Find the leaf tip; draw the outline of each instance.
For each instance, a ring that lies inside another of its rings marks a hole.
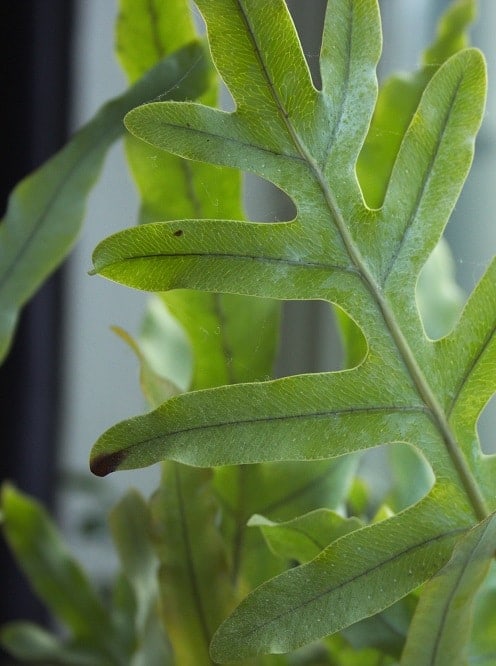
[[[90,460],[90,469],[93,474],[100,477],[104,477],[118,469],[121,463],[125,460],[126,456],[125,451],[116,451],[111,453],[105,453],[98,455]]]

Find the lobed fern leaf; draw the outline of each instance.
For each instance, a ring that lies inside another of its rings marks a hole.
[[[213,58],[238,107],[233,114],[191,103],[154,103],[132,111],[125,122],[132,133],[155,146],[187,158],[252,171],[276,184],[293,199],[298,213],[291,222],[267,224],[228,220],[185,220],[151,224],[122,232],[100,243],[94,254],[95,273],[139,289],[158,291],[182,288],[285,299],[324,299],[346,311],[363,332],[368,349],[361,364],[347,371],[290,377],[271,382],[243,384],[199,391],[173,398],[152,412],[116,425],[101,437],[92,451],[91,466],[96,474],[144,466],[166,458],[201,467],[271,461],[328,459],[383,444],[405,443],[417,448],[432,467],[436,480],[427,497],[392,518],[351,532],[334,541],[314,559],[267,582],[250,594],[218,631],[211,644],[213,658],[221,662],[267,653],[285,652],[381,611],[439,572],[464,534],[496,509],[492,486],[495,458],[482,455],[476,432],[476,419],[494,391],[496,286],[494,261],[471,296],[452,334],[435,342],[426,336],[416,303],[415,288],[420,271],[441,236],[468,171],[484,106],[485,68],[480,52],[469,48],[450,57],[431,77],[400,143],[380,209],[369,209],[356,176],[357,161],[376,101],[376,64],[380,54],[380,19],[376,0],[328,0],[321,55],[322,90],[315,90],[284,0],[197,0],[206,21]]]

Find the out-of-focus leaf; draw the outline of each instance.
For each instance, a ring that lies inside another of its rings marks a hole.
[[[423,589],[410,629],[400,666],[418,666],[419,664],[433,666],[463,666],[467,664],[468,650],[475,596],[487,576],[496,547],[496,517],[492,515],[471,530],[458,541],[450,560]]]
[[[388,458],[390,474],[391,488],[387,495],[387,502],[396,513],[415,503],[428,493],[434,482],[432,471],[427,462],[415,449],[410,446],[397,445],[388,448]]]
[[[109,516],[109,523],[114,543],[116,547],[124,574],[133,589],[137,603],[137,621],[138,629],[142,631],[148,615],[155,604],[156,596],[156,576],[158,564],[151,542],[148,528],[149,518],[148,506],[145,501],[137,491],[130,489],[112,510]]]
[[[116,575],[111,588],[111,599],[110,606],[112,610],[112,617],[116,630],[117,635],[116,639],[121,645],[125,646],[126,651],[129,655],[133,654],[137,644],[137,632],[136,628],[137,602],[136,596],[134,590],[126,576],[120,571]]]
[[[119,0],[116,27],[116,52],[119,60],[131,83],[138,79],[159,61],[194,39],[196,35],[190,17],[188,0],[159,1],[153,0]]]
[[[394,666],[397,662],[393,659],[388,657],[381,652],[371,648],[358,649],[349,645],[341,635],[335,635],[325,640],[329,656],[331,665],[337,664],[340,666]]]
[[[288,521],[276,523],[260,515],[254,515],[248,522],[248,526],[260,528],[269,546],[274,553],[287,560],[295,560],[301,564],[315,558],[327,545],[344,535],[364,525],[356,518],[345,518],[333,511],[325,509],[319,509]]]
[[[147,401],[151,407],[156,407],[167,399],[175,395],[178,395],[181,391],[173,382],[157,373],[149,363],[138,342],[128,333],[119,327],[113,326],[113,331],[128,344],[135,353],[140,363],[140,382],[142,391]]]
[[[2,506],[4,515],[3,530],[7,542],[23,572],[38,595],[57,618],[71,629],[76,641],[81,641],[91,647],[103,661],[118,664],[126,663],[127,656],[122,646],[116,640],[116,631],[112,618],[88,580],[80,566],[68,552],[48,515],[38,503],[22,494],[9,485],[4,485],[2,492]]]
[[[492,666],[496,661],[496,564],[493,559],[490,573],[485,582],[476,599],[473,621],[473,629],[469,651],[469,664],[475,666]]]
[[[122,120],[127,111],[139,104],[159,96],[175,100],[195,98],[204,91],[208,81],[208,63],[202,46],[195,42],[161,62],[137,83],[121,96],[106,104],[90,122],[81,129],[63,149],[36,171],[19,183],[10,196],[6,214],[0,225],[0,361],[4,358],[8,350],[20,309],[38,288],[45,278],[59,265],[74,243],[83,219],[86,199],[97,178],[106,152],[123,131]]]
[[[161,611],[173,649],[176,662],[182,666],[195,666],[212,663],[209,654],[209,644],[214,631],[234,604],[234,594],[230,581],[227,554],[216,525],[217,508],[211,490],[211,472],[207,470],[196,470],[176,464],[164,464],[161,486],[150,502],[151,520],[151,533],[160,564],[159,575]]]
[[[7,624],[0,630],[0,640],[3,647],[12,655],[23,662],[31,662],[64,666],[114,666],[115,661],[107,660],[97,651],[91,649],[91,641],[87,641],[87,647],[82,647],[66,645],[54,635],[31,623],[18,621]]]
[[[416,291],[417,302],[427,335],[433,339],[437,339],[449,333],[461,312],[465,298],[462,291],[455,281],[455,267],[453,258],[447,243],[442,239],[429,258],[420,274]]]
[[[158,586],[157,582],[158,562],[151,540],[150,529],[150,517],[148,505],[137,491],[131,489],[110,512],[109,521],[112,534],[124,575],[132,587],[137,603],[135,617],[136,642],[133,652],[132,666],[165,666],[173,663],[172,653],[160,618]]]
[[[411,620],[416,604],[416,600],[411,594],[378,614],[365,619],[343,630],[342,634],[355,650],[360,650],[368,648],[375,648],[387,655],[399,658],[403,649]]]
[[[186,331],[191,342],[195,360],[192,389],[199,389],[242,381],[264,380],[270,378],[275,357],[279,327],[280,304],[276,301],[264,299],[254,299],[231,294],[204,294],[200,292],[177,290],[163,295],[164,302]]]
[[[139,346],[149,365],[154,372],[160,376],[173,382],[181,392],[188,390],[191,385],[193,369],[193,362],[190,342],[183,328],[171,314],[159,296],[149,298],[138,339]]]

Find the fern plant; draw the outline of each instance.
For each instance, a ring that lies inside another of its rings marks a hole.
[[[148,143],[186,158],[252,171],[287,192],[298,211],[293,221],[268,224],[228,220],[185,220],[149,224],[122,232],[100,243],[94,254],[95,273],[138,289],[161,292],[181,288],[282,299],[321,299],[336,304],[361,329],[367,346],[361,362],[346,371],[289,377],[275,381],[228,386],[176,396],[152,412],[119,424],[103,435],[92,450],[91,467],[96,474],[145,466],[166,459],[207,467],[277,461],[328,459],[381,445],[405,443],[421,452],[436,477],[429,494],[399,514],[349,533],[332,542],[317,557],[266,582],[249,595],[219,629],[212,642],[212,657],[220,662],[286,651],[340,630],[393,604],[442,570],[424,592],[403,663],[436,663],[437,655],[458,649],[470,604],[459,610],[459,596],[470,596],[488,568],[494,544],[493,456],[482,455],[476,432],[476,419],[494,391],[494,262],[476,287],[452,332],[438,341],[427,338],[416,303],[415,288],[419,273],[440,238],[472,161],[474,139],[484,110],[485,68],[479,51],[468,49],[454,55],[434,73],[404,134],[379,208],[368,206],[357,178],[357,160],[367,133],[376,98],[375,69],[382,41],[376,0],[329,0],[321,53],[322,90],[315,89],[284,1],[250,2],[239,0],[198,0],[198,6],[206,22],[213,59],[236,104],[236,112],[227,113],[194,103],[151,103],[127,114],[127,129]]]
[[[15,190],[0,235],[1,352],[7,351],[18,308],[68,249],[82,220],[82,207],[106,149],[118,133],[118,116],[137,102],[156,96],[183,101],[146,103],[127,114],[126,156],[141,197],[140,225],[101,242],[94,255],[95,272],[132,287],[156,292],[138,339],[116,328],[138,357],[143,391],[153,411],[110,428],[93,448],[91,466],[96,475],[163,462],[161,484],[149,501],[130,490],[110,514],[110,528],[121,566],[106,604],[66,549],[48,516],[37,504],[8,485],[1,492],[4,536],[37,593],[70,632],[65,641],[26,622],[11,623],[0,632],[1,643],[21,660],[54,664],[180,666],[237,661],[253,664],[403,666],[495,663],[495,581],[489,570],[496,544],[492,481],[495,457],[482,455],[475,422],[494,390],[494,262],[462,310],[449,273],[449,254],[440,238],[469,168],[484,101],[486,71],[479,51],[464,48],[475,1],[459,0],[448,9],[417,73],[390,79],[377,91],[375,69],[382,42],[377,0],[328,0],[321,54],[322,90],[315,89],[284,0],[197,0],[207,26],[212,57],[237,106],[232,114],[214,109],[219,85],[204,48],[196,42],[187,0],[171,0],[150,11],[148,0],[119,0],[116,52],[132,86],[119,103],[110,105],[55,158]],[[275,355],[280,299],[319,299],[334,304],[345,346],[346,370],[269,380]],[[252,171],[289,194],[298,210],[294,221],[262,224],[243,220],[239,170]],[[390,493],[374,504],[354,474],[361,452],[387,443],[394,477]],[[173,314],[187,335],[192,364],[177,371]],[[90,170],[73,168],[81,155],[89,155]],[[63,227],[69,200],[70,230]]]

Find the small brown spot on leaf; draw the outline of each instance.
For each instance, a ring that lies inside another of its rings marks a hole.
[[[117,451],[109,454],[103,454],[90,461],[90,468],[93,474],[100,477],[104,477],[117,469],[122,461],[127,457],[124,451]]]
[[[173,233],[174,236],[179,237],[183,235],[183,230],[179,229],[174,232]]]

